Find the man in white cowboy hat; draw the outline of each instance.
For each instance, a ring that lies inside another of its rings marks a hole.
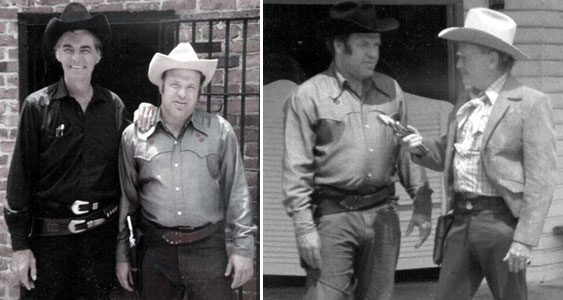
[[[527,59],[526,55],[512,45],[517,25],[511,18],[499,12],[485,8],[474,8],[469,11],[463,27],[446,28],[438,36],[457,43],[457,65],[467,90],[461,95],[450,117],[447,135],[440,140],[432,141],[425,140],[412,128],[415,133],[404,138],[402,142],[413,154],[414,161],[433,170],[445,171],[445,180],[447,188],[447,210],[454,210],[454,222],[446,238],[443,260],[438,287],[437,299],[467,299],[472,297],[485,277],[495,299],[515,300],[527,298],[525,271],[530,261],[531,248],[538,245],[547,212],[554,194],[556,171],[555,133],[550,99],[545,94],[519,83],[510,73],[516,59]],[[423,143],[431,150],[428,154],[420,153],[416,148]]]
[[[123,193],[120,205],[118,248],[116,273],[122,286],[131,292],[133,283],[128,255],[128,238],[127,216],[138,215],[140,228],[144,241],[143,258],[141,262],[141,296],[145,299],[182,299],[186,293],[189,299],[233,299],[233,289],[242,285],[252,277],[255,227],[252,222],[251,204],[241,156],[235,132],[229,123],[219,115],[201,111],[195,108],[201,89],[211,82],[218,61],[199,59],[189,43],[180,43],[167,55],[156,53],[149,64],[148,79],[159,88],[162,100],[155,125],[144,133],[132,125],[123,132],[119,167]],[[225,225],[231,229],[234,245],[231,257],[227,259],[225,244]]]
[[[306,299],[347,299],[353,292],[356,299],[391,299],[401,237],[394,184],[399,180],[414,201],[414,211],[407,234],[416,226],[420,228],[420,238],[415,247],[419,247],[430,234],[431,192],[423,168],[410,162],[408,153],[401,151],[399,141],[392,130],[379,121],[378,116],[382,114],[392,115],[405,123],[407,116],[403,93],[396,81],[389,77],[374,71],[378,61],[381,33],[396,29],[399,25],[397,20],[389,18],[377,18],[374,5],[354,2],[344,2],[331,7],[329,19],[320,23],[320,33],[334,59],[329,69],[302,83],[285,107],[285,147],[283,161],[283,182],[284,204],[293,221],[299,254],[308,276]]]
[[[60,17],[51,19],[45,30],[44,41],[48,50],[54,52],[56,58],[61,64],[64,75],[60,81],[33,93],[26,98],[21,109],[19,128],[9,174],[6,200],[4,206],[5,217],[11,237],[13,254],[11,268],[22,285],[21,294],[22,299],[104,299],[117,284],[113,275],[115,243],[111,242],[117,234],[117,210],[120,191],[117,167],[119,140],[122,131],[128,123],[125,117],[125,108],[120,98],[110,91],[91,82],[93,70],[101,58],[101,47],[109,40],[111,33],[109,22],[103,14],[92,16],[83,4],[70,3],[65,8]]]

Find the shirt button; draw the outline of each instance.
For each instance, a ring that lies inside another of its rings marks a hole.
[[[177,163],[175,163],[174,166],[177,167],[180,165]]]
[[[370,128],[369,124],[367,124],[366,123],[365,128]]]
[[[179,216],[183,214],[181,213],[183,212],[179,211],[177,213]]]
[[[369,152],[374,152],[374,150],[375,149],[371,148],[370,147]]]
[[[175,139],[174,144],[177,144],[177,141]]]
[[[373,174],[369,173],[366,175],[370,178],[373,176],[371,175]]]
[[[180,188],[178,187],[175,188],[176,191],[180,191]]]

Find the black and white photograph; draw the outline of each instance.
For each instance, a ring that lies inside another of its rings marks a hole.
[[[563,238],[561,234],[563,219],[560,158],[563,49],[562,2],[554,1],[470,0],[422,0],[322,1],[263,0],[263,72],[263,272],[264,300],[294,299],[559,299],[563,290]]]
[[[0,224],[0,299],[259,299],[260,265],[259,229],[260,205],[260,1],[204,0],[84,0],[6,0],[0,2],[0,192],[3,213]]]

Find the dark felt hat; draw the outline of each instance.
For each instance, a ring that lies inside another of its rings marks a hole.
[[[45,30],[44,37],[45,46],[50,50],[54,48],[58,40],[63,33],[74,30],[83,29],[90,31],[93,34],[104,44],[111,38],[111,28],[108,20],[106,16],[102,14],[99,14],[92,17],[85,6],[83,4],[74,2],[68,4],[63,11],[60,18],[52,18],[47,25]]]
[[[318,32],[320,36],[330,36],[338,34],[357,33],[377,33],[395,30],[399,27],[399,23],[396,19],[390,18],[377,18],[376,9],[376,5],[364,2],[342,2],[331,7],[328,19],[319,22],[318,27]]]

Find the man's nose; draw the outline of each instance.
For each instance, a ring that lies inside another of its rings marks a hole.
[[[186,89],[184,88],[180,88],[178,92],[178,96],[183,99],[184,97],[185,99],[186,93]]]

